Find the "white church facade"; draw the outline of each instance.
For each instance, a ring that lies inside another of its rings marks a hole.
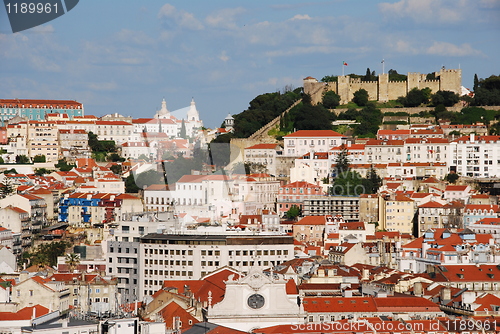
[[[287,293],[287,286],[288,280],[282,278],[278,278],[271,272],[270,277],[265,274],[259,268],[252,268],[247,275],[239,279],[233,280],[231,276],[226,282],[226,292],[222,301],[208,308],[207,317],[208,321],[238,330],[250,332],[254,329],[284,324],[303,324],[305,320],[306,315],[301,304],[298,300],[298,294],[293,294]]]

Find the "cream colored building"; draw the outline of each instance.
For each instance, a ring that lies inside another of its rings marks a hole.
[[[55,122],[37,121],[30,121],[28,124],[28,151],[29,157],[33,159],[36,155],[44,155],[47,162],[55,162],[59,159],[60,151],[58,137],[58,130]]]
[[[346,143],[346,139],[343,135],[332,130],[300,130],[291,134],[284,136],[284,145],[283,156],[295,156],[297,157],[302,156],[310,152],[327,152],[332,148]]]
[[[272,175],[276,175],[276,160],[277,152],[283,150],[280,146],[276,144],[258,144],[244,149],[244,156],[245,162],[260,164],[266,166],[268,173]]]
[[[364,155],[367,163],[372,164],[385,164],[395,162],[404,162],[404,156],[403,154],[404,150],[404,140],[377,140],[373,139],[368,141],[365,145],[365,151]]]
[[[23,280],[12,288],[11,301],[18,304],[18,308],[30,307],[38,304],[46,307],[50,310],[58,310],[62,312],[69,309],[70,292],[67,286],[63,282],[53,281],[49,279],[38,276],[37,276]]]
[[[362,222],[378,222],[379,218],[379,201],[378,194],[361,194],[359,197],[359,220]]]
[[[404,195],[396,194],[384,196],[379,197],[380,200],[379,205],[379,229],[390,231],[398,231],[402,233],[413,233],[413,220],[416,208],[413,200]]]

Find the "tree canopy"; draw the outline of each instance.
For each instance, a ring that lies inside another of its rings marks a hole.
[[[345,112],[339,114],[337,119],[348,120],[354,120],[360,124],[354,126],[354,135],[362,137],[369,137],[374,138],[379,128],[382,123],[383,117],[382,112],[377,108],[373,102],[369,102],[365,107],[359,110],[352,108],[349,109]]]
[[[19,164],[29,164],[31,162],[28,156],[24,155],[17,155],[15,159],[16,159],[16,163]]]
[[[44,163],[46,162],[46,158],[45,155],[35,155],[37,156],[33,157],[33,162],[36,163]]]
[[[421,105],[422,104],[426,104],[428,103],[431,96],[431,90],[427,87],[422,89],[414,88],[409,91],[405,97],[400,97],[396,100],[405,106],[406,107],[417,107]]]
[[[55,167],[59,169],[61,171],[69,171],[77,166],[74,164],[69,164],[64,157],[63,159],[59,159],[57,164],[55,164]]]
[[[366,105],[368,102],[369,97],[368,92],[364,89],[359,89],[358,91],[354,92],[352,101],[358,105],[359,106],[366,106]]]
[[[340,96],[336,93],[333,91],[328,91],[323,94],[322,103],[325,108],[329,109],[333,109],[340,105]]]
[[[301,98],[301,88],[297,88],[297,89],[283,93],[279,92],[262,94],[253,99],[249,104],[249,108],[241,113],[234,115],[234,136],[238,138],[244,138],[248,137],[275,118],[292,105],[296,101]]]
[[[432,105],[436,106],[440,105],[444,105],[445,107],[449,107],[453,106],[457,103],[459,102],[459,95],[451,91],[437,91],[436,93],[432,95],[431,100]]]
[[[57,257],[65,254],[67,248],[71,247],[71,243],[64,241],[55,241],[57,242],[45,243],[41,244],[31,251],[23,253],[20,263],[27,263],[30,265],[49,266],[53,267],[57,265]]]
[[[473,99],[472,104],[477,106],[496,105],[500,105],[500,76],[492,75],[485,79],[479,79],[476,83],[477,75],[474,78],[474,92],[475,94]]]

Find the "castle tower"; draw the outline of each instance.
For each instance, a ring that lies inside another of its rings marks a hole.
[[[187,120],[191,122],[195,121],[196,122],[200,121],[199,120],[199,114],[196,108],[196,106],[193,98],[191,102],[190,107],[187,113]]]
[[[228,114],[228,115],[225,119],[224,123],[226,127],[226,129],[233,128],[234,126],[234,118],[230,115],[232,114]]]
[[[420,74],[418,73],[413,72],[409,72],[407,76],[407,93],[413,89],[414,88],[420,89],[419,80],[420,82]]]
[[[155,118],[170,118],[170,112],[168,111],[166,102],[164,98],[163,97],[161,109],[159,110],[155,116]]]
[[[352,98],[354,92],[350,92],[350,76],[338,76],[338,91],[337,93],[340,97],[340,102],[341,104],[345,104],[349,102]]]
[[[448,69],[442,68],[439,72],[435,72],[436,77],[439,77],[439,81],[440,87],[438,88],[442,91],[451,91],[460,95],[461,91],[461,84],[462,86],[461,76],[462,72],[461,69]]]
[[[384,74],[379,74],[378,79],[378,100],[381,102],[388,102],[389,100],[389,75],[386,73],[382,73]]]

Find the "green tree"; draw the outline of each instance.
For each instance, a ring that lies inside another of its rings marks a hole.
[[[357,196],[363,193],[366,193],[366,191],[363,177],[359,173],[355,171],[349,171],[346,173],[342,173],[339,177],[335,178],[333,186],[329,188],[330,195],[337,196]]]
[[[479,86],[479,80],[477,74],[474,75],[474,80],[473,91],[475,92]]]
[[[321,105],[314,106],[310,104],[304,104],[295,112],[295,120],[294,125],[297,130],[332,130],[332,113]]]
[[[371,72],[370,69],[371,68],[367,68],[365,76],[362,78],[364,82],[371,81],[376,81],[377,79],[376,74],[375,76],[375,71]]]
[[[407,76],[402,74],[400,74],[395,70],[391,69],[388,71],[389,81],[407,81]]]
[[[286,218],[292,220],[294,220],[302,214],[302,210],[297,206],[296,205],[292,205],[289,210],[285,213]]]
[[[485,79],[480,79],[474,92],[475,93],[474,98],[472,104],[477,106],[488,105],[500,105],[500,76],[493,75]]]
[[[367,103],[369,98],[368,93],[365,89],[359,89],[359,90],[355,92],[352,100],[355,103],[359,106],[366,106]]]
[[[15,189],[12,184],[10,180],[11,179],[5,178],[3,183],[0,183],[0,194],[1,198],[4,198],[8,196],[13,193],[14,193]]]
[[[330,75],[326,75],[328,76],[324,76],[321,80],[321,82],[337,82],[338,80],[338,76]]]
[[[293,103],[301,98],[301,88],[297,88],[297,89],[283,93],[279,92],[262,94],[258,96],[251,101],[248,109],[239,114],[233,115],[234,119],[234,136],[237,138],[244,138],[249,136],[278,116],[284,111],[290,107]]]
[[[454,184],[459,179],[459,175],[455,173],[450,173],[446,175],[444,179],[448,182]]]
[[[350,171],[349,153],[347,147],[343,144],[339,153],[336,158],[335,163],[335,169],[334,173],[332,173],[335,177],[340,176]]]
[[[435,106],[437,106],[441,104],[447,107],[449,107],[453,106],[457,103],[459,102],[459,95],[451,91],[439,91],[432,95],[431,99],[431,103]]]
[[[338,106],[340,105],[340,96],[333,91],[328,91],[323,94],[323,96],[322,103],[325,108],[330,109],[334,109]]]
[[[37,168],[36,170],[35,168],[35,172],[34,174],[38,176],[43,176],[43,175],[52,173],[52,170],[51,170],[44,168]]]
[[[412,88],[405,97],[401,97],[396,100],[406,107],[417,107],[421,105],[421,104],[425,104],[429,102],[428,94],[429,90],[421,90],[417,88]]]
[[[55,242],[39,244],[36,248],[29,252],[24,253],[21,260],[21,263],[29,263],[29,265],[49,266],[53,267],[57,265],[57,257],[66,254],[66,249],[70,247],[71,243],[64,241],[57,241]]]
[[[382,180],[380,176],[377,173],[373,166],[372,165],[367,173],[367,177],[366,178],[369,182],[369,188],[367,187],[366,189],[367,193],[373,194],[377,194],[378,190],[382,184]]]
[[[113,173],[117,175],[121,175],[122,171],[122,165],[118,164],[117,164],[110,166],[110,169]]]
[[[17,155],[16,158],[16,163],[19,164],[27,164],[31,162],[29,158],[25,155]]]
[[[186,128],[184,119],[182,119],[181,127],[179,137],[180,135],[180,138],[186,139],[187,137]]]
[[[77,166],[74,164],[69,164],[66,160],[66,158],[62,158],[64,159],[59,159],[56,165],[54,166],[62,172],[68,172]]]
[[[115,153],[111,153],[111,154],[107,156],[107,160],[113,162],[124,162],[125,160],[125,158],[122,158],[119,154]]]
[[[36,163],[44,163],[46,162],[46,158],[45,155],[37,155],[33,158],[33,162]]]
[[[4,159],[0,156],[0,164],[4,164],[5,163]]]
[[[92,151],[95,152],[99,152],[103,151],[102,145],[98,139],[98,136],[91,131],[89,131],[88,134],[88,144]]]
[[[135,181],[135,177],[133,173],[131,171],[130,173],[126,179],[125,180],[125,189],[126,193],[138,193],[140,189],[137,185]]]
[[[18,174],[17,170],[14,168],[13,168],[3,171],[3,174]]]

